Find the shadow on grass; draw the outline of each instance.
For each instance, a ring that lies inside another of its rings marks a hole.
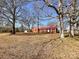
[[[52,49],[54,49],[61,45],[60,45],[62,42],[56,43],[57,40],[58,40],[58,38],[54,40],[53,39],[50,39],[49,41],[45,42],[42,43],[41,45],[42,45],[41,49],[38,52],[36,56],[33,55],[32,57],[32,59],[45,59],[45,57],[44,57],[46,54],[43,55],[44,52],[44,48],[49,44],[51,44],[52,45]],[[52,42],[53,42],[53,43]],[[42,56],[43,55],[43,56]]]
[[[79,34],[75,34],[75,36],[73,37],[69,37],[75,40],[79,41]],[[67,34],[65,34],[66,39],[68,37],[70,36]]]
[[[74,39],[78,41],[79,41],[79,34],[75,35]]]
[[[19,32],[14,35],[25,36],[27,36],[25,35],[29,36],[33,35],[31,36],[36,35],[43,35],[46,34],[44,35],[49,34],[59,34],[57,33],[47,33],[49,32],[45,33],[33,33],[31,32],[27,33]],[[10,34],[8,35],[12,35],[14,34]]]

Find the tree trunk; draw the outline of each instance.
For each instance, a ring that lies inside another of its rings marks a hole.
[[[13,25],[12,34],[16,34],[15,25],[15,18],[13,21]]]
[[[60,38],[64,38],[64,30],[63,26],[64,26],[62,21],[61,23],[60,21]]]
[[[37,23],[38,27],[38,34],[39,32],[39,16],[38,19],[38,25]]]
[[[63,20],[63,16],[61,15],[59,15],[60,27],[60,38],[64,38],[64,27]]]
[[[16,18],[15,14],[16,12],[16,8],[14,7],[13,19],[13,29],[12,34],[16,34],[15,23]],[[14,2],[15,2],[15,1],[14,0]]]
[[[73,24],[71,31],[72,37],[74,37],[74,26]]]
[[[70,24],[69,33],[69,37],[73,37],[72,36],[71,29],[72,31],[71,27],[72,29],[71,24],[71,17],[70,19]]]
[[[64,31],[62,29],[61,36],[59,37],[64,38]]]
[[[63,4],[63,0],[59,0],[59,14],[60,12],[59,16],[60,26],[60,38],[64,38],[64,29],[63,16],[63,10],[62,6]]]
[[[28,30],[30,33],[30,24],[28,22]]]

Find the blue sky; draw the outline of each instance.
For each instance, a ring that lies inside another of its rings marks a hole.
[[[43,25],[47,25],[49,21],[50,22],[58,22],[58,19],[54,18],[49,18],[50,16],[54,17],[58,15],[57,14],[54,9],[50,8],[45,5],[43,8],[43,11],[39,10],[41,11],[38,11],[41,16],[40,19],[41,17],[41,22]],[[34,7],[34,3],[36,2],[33,2],[29,3],[29,4],[24,6],[25,9],[28,10],[26,9],[30,10],[28,12],[32,17],[33,15],[32,14],[33,12],[36,16],[37,15],[35,10]],[[39,1],[35,4],[38,5],[39,9],[40,8],[44,5],[44,2],[43,1]],[[18,24],[15,25],[20,26]]]
[[[51,16],[50,15],[53,17],[57,16],[57,14],[54,9],[50,8],[46,6],[43,8],[45,10],[43,11],[42,12],[43,15],[48,14],[47,16]],[[41,21],[44,25],[48,25],[47,24],[49,21],[56,22],[59,20],[55,18],[53,18],[51,19],[45,16],[45,17],[42,16],[41,18],[46,18],[43,20],[45,21]],[[28,4],[26,7],[32,12],[34,10],[33,7],[33,3],[35,2]],[[40,7],[41,7],[45,4],[44,3],[43,1],[38,1],[40,2],[37,2]],[[48,19],[48,20],[44,20],[46,19]],[[40,11],[39,13],[41,13]],[[43,14],[43,12],[44,12],[44,13]]]

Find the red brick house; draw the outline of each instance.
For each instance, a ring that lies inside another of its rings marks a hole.
[[[41,26],[39,27],[39,31],[40,33],[44,33],[49,32],[56,33],[56,30],[57,26],[55,25],[51,25],[49,26]],[[38,27],[33,27],[32,30],[33,33],[38,33]]]

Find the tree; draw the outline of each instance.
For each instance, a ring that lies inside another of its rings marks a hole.
[[[22,19],[21,18],[20,23],[24,25],[25,28],[26,26],[26,29],[31,30],[33,26],[37,23],[37,21],[35,13],[31,11],[27,8],[26,7],[23,11],[25,12],[22,13],[22,17],[21,15]]]
[[[59,16],[60,26],[60,37],[63,38],[64,38],[64,31],[63,18],[63,7],[62,9],[63,5],[63,0],[59,0],[58,7],[58,9],[53,5],[51,3],[50,4],[48,0],[43,0],[46,4],[47,6],[53,8]]]
[[[69,19],[68,21],[69,21],[70,26],[69,35],[70,37],[74,37],[75,32],[75,28],[78,26],[75,27],[75,25],[77,25],[78,21],[77,23],[78,20],[77,19],[79,15],[79,13],[78,6],[79,6],[77,2],[79,1],[77,0],[70,0],[70,4],[68,5],[66,5],[66,10],[67,8],[66,14]]]
[[[49,2],[52,1],[53,0],[51,0],[50,1],[48,1],[50,0],[43,0],[46,4],[47,6],[53,8],[57,13],[59,17],[60,25],[60,30],[61,28],[60,32],[61,36],[60,34],[61,38],[64,38],[64,25],[63,21],[66,19],[70,19],[68,20],[70,25],[69,36],[74,36],[75,32],[75,27],[78,27],[76,26],[78,22],[77,18],[78,20],[79,14],[79,0],[57,0],[55,1],[57,1],[60,2],[56,5],[59,5],[57,7],[53,4],[52,3],[52,2]],[[55,0],[54,0],[53,1],[54,2]]]
[[[16,19],[17,21],[19,16],[20,18],[21,14],[22,7],[25,2],[24,0],[3,0],[2,3],[2,5],[0,5],[0,9],[1,17],[8,20],[12,25],[12,34],[15,34],[16,33],[15,28]]]

